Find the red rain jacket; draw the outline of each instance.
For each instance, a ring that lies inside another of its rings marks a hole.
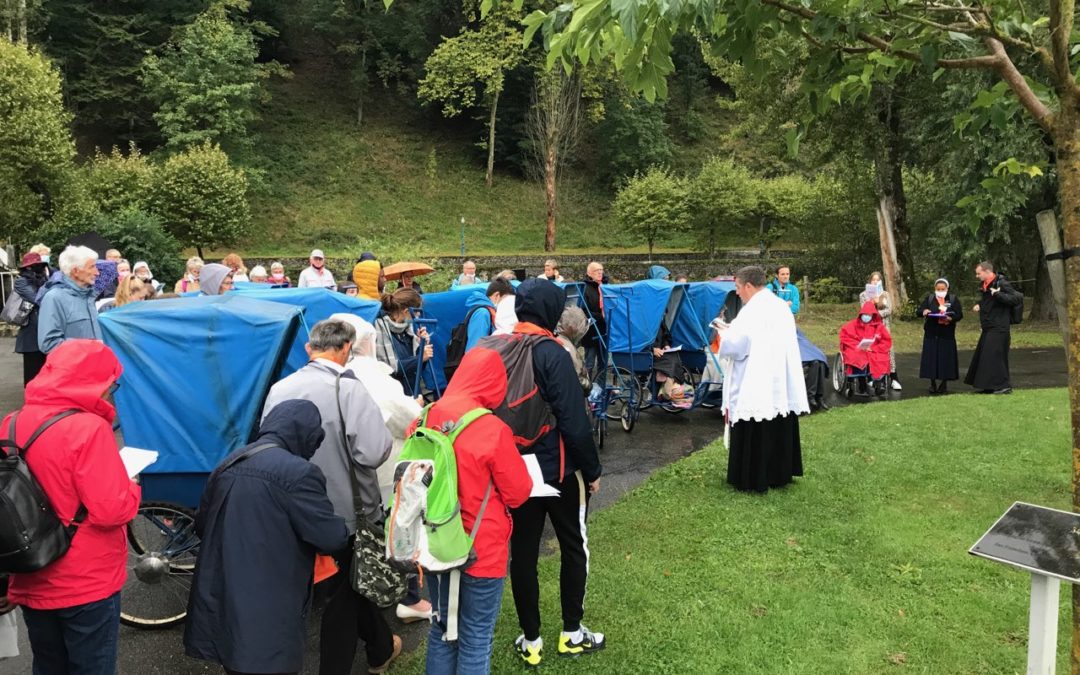
[[[25,389],[25,403],[17,419],[16,442],[25,443],[38,426],[57,413],[74,408],[82,412],[59,421],[42,434],[27,453],[27,464],[63,523],[72,521],[81,502],[89,512],[73,538],[70,549],[64,556],[36,573],[11,575],[8,597],[12,602],[40,610],[62,609],[105,599],[120,590],[126,578],[127,545],[124,526],[136,516],[141,496],[140,487],[129,479],[119,455],[112,427],[116,409],[101,397],[123,370],[114,353],[99,340],[68,340],[51,352],[42,371]],[[8,436],[10,415],[0,423],[0,434]]]
[[[458,437],[454,445],[457,463],[459,496],[465,530],[471,531],[489,482],[493,482],[493,488],[474,545],[478,560],[464,571],[467,575],[480,578],[500,578],[506,575],[512,522],[508,510],[520,506],[530,497],[532,482],[509,427],[493,415],[486,415],[471,423]],[[480,407],[493,409],[504,400],[507,389],[507,377],[500,358],[494,351],[476,346],[466,354],[449,384],[443,397],[429,409],[426,426],[436,428],[447,422],[455,422],[470,410]]]
[[[869,365],[872,378],[879,379],[890,372],[890,361],[889,354],[892,344],[892,338],[881,317],[875,304],[870,300],[863,304],[859,315],[869,314],[873,317],[869,323],[864,323],[857,317],[843,326],[839,333],[840,346],[845,366],[861,369]],[[857,348],[861,340],[876,337],[875,341],[868,352]]]

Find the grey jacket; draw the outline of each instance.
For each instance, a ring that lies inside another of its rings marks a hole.
[[[356,524],[352,482],[348,473],[349,468],[335,393],[335,382],[340,374],[335,365],[322,361],[314,361],[274,385],[269,392],[263,411],[263,418],[280,402],[295,399],[312,401],[320,411],[325,438],[310,461],[321,469],[326,478],[327,492],[336,514],[344,518],[350,532],[355,532]],[[359,489],[360,509],[367,519],[378,522],[382,519],[382,502],[376,469],[389,458],[393,440],[385,425],[380,410],[363,385],[350,370],[341,369],[340,402],[351,465]]]
[[[93,286],[82,288],[66,275],[60,275],[59,279],[51,279],[45,286],[38,317],[38,344],[40,351],[47,354],[67,339],[87,339],[102,340],[102,335],[98,320],[98,313],[95,307],[95,291]]]

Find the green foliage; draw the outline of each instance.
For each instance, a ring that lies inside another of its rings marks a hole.
[[[599,176],[611,186],[617,186],[635,173],[644,172],[651,166],[668,164],[672,158],[674,146],[666,132],[665,109],[661,103],[650,104],[637,97],[627,96],[625,92],[616,92],[605,101],[605,117],[597,127],[594,135],[599,149]]]
[[[256,103],[265,96],[262,82],[272,75],[285,73],[277,63],[258,63],[258,36],[272,31],[268,26],[230,16],[230,9],[241,12],[247,9],[247,0],[222,0],[198,16],[191,24],[179,27],[168,44],[157,53],[149,54],[143,62],[142,81],[150,98],[159,106],[154,118],[160,127],[170,149],[179,150],[209,141],[231,148],[244,147],[249,143],[249,126],[257,118]]]
[[[117,213],[124,210],[146,209],[154,180],[154,165],[140,153],[139,148],[132,143],[126,156],[114,147],[109,155],[97,151],[92,159],[81,170],[81,180],[87,191],[93,198],[98,210],[106,214]]]
[[[103,142],[105,147],[114,143],[134,140],[157,141],[157,136],[152,117],[155,108],[140,83],[141,63],[147,52],[160,48],[169,37],[173,27],[186,24],[209,4],[206,0],[125,0],[121,2],[88,2],[84,0],[43,0],[41,10],[43,22],[39,40],[45,50],[54,58],[64,74],[64,95],[68,106],[77,113],[75,123],[79,132],[93,132],[96,142]]]
[[[662,168],[652,167],[644,174],[636,174],[618,193],[614,202],[614,209],[619,223],[631,235],[647,244],[651,256],[655,242],[678,232],[687,226],[690,219],[687,181],[672,175]]]
[[[168,158],[157,171],[151,195],[151,211],[160,217],[167,230],[185,246],[205,247],[233,244],[245,235],[250,225],[250,214],[246,195],[247,181],[243,171],[230,166],[229,159],[220,148],[207,142]]]
[[[425,62],[426,76],[419,82],[418,97],[424,104],[441,103],[443,116],[453,117],[482,103],[489,107],[503,89],[506,72],[513,69],[521,62],[523,53],[520,31],[516,28],[517,17],[504,9],[493,13],[481,22],[478,29],[466,29],[456,36],[444,39]]]
[[[114,245],[134,265],[135,261],[144,260],[148,262],[156,278],[164,283],[179,278],[184,272],[183,252],[181,244],[165,229],[161,218],[134,208],[126,208],[111,214],[99,214],[95,223],[95,229]]]
[[[746,232],[749,226],[758,226],[760,191],[760,184],[745,167],[727,159],[714,157],[705,164],[689,186],[690,202],[694,215],[694,225],[709,253],[715,251],[717,238],[721,234],[727,232]]]
[[[22,244],[31,231],[50,217],[54,197],[65,188],[75,149],[68,127],[71,117],[62,104],[59,74],[44,57],[35,50],[29,50],[0,38],[0,232],[4,233],[0,238]]]
[[[841,280],[834,277],[826,277],[812,280],[808,289],[804,289],[808,299],[816,303],[850,303],[855,295],[853,290],[845,288]]]

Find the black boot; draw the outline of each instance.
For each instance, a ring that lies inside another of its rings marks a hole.
[[[939,385],[937,391],[938,395],[943,395],[947,394],[947,380],[942,380]]]
[[[939,385],[936,379],[930,379],[930,387],[929,392],[931,395],[935,395],[939,393]]]

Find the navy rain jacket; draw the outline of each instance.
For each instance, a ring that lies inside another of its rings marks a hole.
[[[602,468],[593,438],[585,400],[571,357],[556,340],[543,340],[536,345],[532,353],[534,377],[542,399],[548,403],[556,420],[556,428],[537,440],[529,450],[536,453],[546,482],[560,481],[566,476],[580,469],[586,483],[594,481],[601,476]],[[520,322],[529,322],[553,333],[566,305],[565,291],[546,279],[528,279],[519,286],[516,293],[515,310]]]
[[[274,446],[243,460],[209,479],[194,524],[202,540],[189,602],[184,641],[187,655],[217,663],[233,671],[257,673],[299,672],[302,668],[306,631],[305,620],[309,610],[316,552],[337,552],[347,547],[348,533],[343,519],[335,515],[326,491],[325,479],[319,468],[308,461],[324,438],[319,409],[309,401],[289,400],[275,406],[264,419],[255,442],[232,453],[224,462],[257,444],[270,443]]]

